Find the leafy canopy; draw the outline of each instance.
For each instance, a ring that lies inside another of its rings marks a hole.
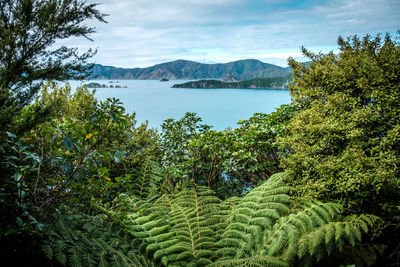
[[[95,51],[89,50],[83,53],[79,53],[77,48],[55,45],[56,41],[73,37],[83,37],[89,39],[89,35],[94,32],[94,28],[87,26],[86,21],[94,19],[105,23],[104,16],[96,8],[96,4],[89,4],[85,1],[77,0],[16,0],[12,1],[0,1],[0,87],[1,91],[0,100],[0,106],[10,109],[1,116],[1,126],[10,121],[11,116],[6,114],[17,112],[31,101],[40,88],[40,82],[44,80],[65,80],[85,77],[88,69],[85,65],[87,59],[94,55]],[[39,109],[41,116],[47,112]]]
[[[276,111],[269,114],[256,113],[247,120],[240,120],[236,129],[227,129],[223,131],[212,130],[206,125],[200,125],[201,119],[193,113],[188,113],[180,120],[168,119],[163,123],[161,137],[161,148],[163,152],[162,162],[165,167],[166,175],[165,184],[172,186],[178,186],[184,181],[192,181],[197,184],[206,186],[216,192],[219,197],[226,198],[235,195],[240,195],[264,181],[274,174],[282,171],[281,160],[286,154],[283,145],[279,142],[278,137],[287,135],[286,126],[300,106],[293,104],[280,106]]]
[[[313,196],[321,199],[338,201],[350,208],[349,212],[367,212],[391,217],[396,211],[400,198],[400,49],[399,41],[387,35],[382,39],[379,35],[374,38],[367,36],[361,39],[355,36],[347,39],[338,38],[340,53],[314,54],[303,48],[303,53],[311,59],[310,64],[302,64],[290,59],[289,64],[293,68],[294,82],[289,89],[295,101],[303,107],[293,118],[288,126],[289,134],[281,140],[291,152],[286,160],[289,176],[288,180],[294,185],[300,194]]]

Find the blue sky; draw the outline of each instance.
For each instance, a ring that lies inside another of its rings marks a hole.
[[[119,0],[104,0],[98,7],[103,13],[109,14],[106,24],[89,21],[89,25],[96,27],[97,32],[91,36],[95,42],[79,39],[64,40],[58,43],[86,49],[90,47],[98,49],[98,54],[91,60],[96,63],[121,67],[144,67],[173,60],[184,59],[207,63],[221,63],[250,58],[258,59],[264,62],[285,66],[287,58],[291,56],[301,61],[305,60],[299,51],[302,45],[315,52],[327,52],[337,49],[336,41],[339,35],[344,36],[384,33],[388,32],[394,34],[400,27],[400,0],[342,0],[320,1],[262,0]],[[97,3],[102,0],[96,1],[89,0],[88,3]]]

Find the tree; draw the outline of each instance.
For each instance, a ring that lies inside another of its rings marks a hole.
[[[224,199],[236,195],[241,195],[261,182],[267,180],[270,176],[283,170],[280,163],[286,152],[283,147],[278,141],[278,137],[285,136],[287,131],[284,129],[299,107],[293,103],[288,105],[281,105],[276,111],[269,114],[256,113],[247,120],[241,120],[237,123],[241,126],[235,129],[227,129],[223,131],[211,130],[207,125],[200,125],[201,119],[192,113],[188,113],[180,120],[169,119],[164,122],[162,132],[161,148],[164,154],[163,163],[166,168],[167,174],[163,183],[177,185],[182,178],[192,181],[198,185],[206,186],[216,192],[217,196]]]
[[[190,153],[188,145],[190,140],[207,132],[211,127],[200,122],[203,120],[194,113],[187,112],[183,118],[176,120],[170,118],[164,121],[162,125],[161,140],[160,148],[163,154],[162,160],[162,164],[166,172],[165,187],[173,190],[180,187],[183,182],[187,182],[189,177],[187,171],[183,169],[184,165],[183,163],[189,158],[189,153]],[[197,182],[195,178],[193,182]]]
[[[89,19],[95,19],[105,23],[104,16],[96,8],[96,4],[88,4],[84,0],[14,0],[0,2],[0,86],[1,90],[0,103],[2,110],[0,125],[3,126],[10,122],[11,118],[25,106],[31,102],[41,85],[40,81],[47,80],[61,80],[81,78],[87,76],[88,68],[86,64],[87,59],[94,55],[95,51],[90,49],[80,55],[77,48],[70,48],[55,45],[56,41],[73,37],[83,37],[89,39],[89,35],[94,32],[94,28],[82,23]],[[48,110],[38,109],[42,115]]]
[[[55,105],[59,102],[44,105],[28,105],[35,97],[44,80],[62,80],[85,77],[89,70],[86,66],[87,59],[94,55],[95,51],[91,50],[81,53],[75,48],[55,45],[57,41],[71,37],[80,37],[89,38],[90,34],[94,32],[94,28],[84,24],[85,20],[94,19],[105,23],[104,15],[97,10],[95,4],[88,4],[83,0],[6,0],[0,2],[0,174],[1,231],[0,238],[1,249],[0,260],[6,265],[35,265],[35,260],[40,260],[40,256],[35,251],[43,233],[43,224],[33,216],[35,212],[41,211],[29,195],[29,188],[24,186],[34,181],[35,173],[39,181],[44,150],[42,145],[42,153],[36,154],[32,142],[40,140],[34,140],[30,137],[21,137],[36,125],[50,118]],[[50,187],[42,187],[48,191]]]
[[[400,42],[387,35],[383,38],[379,35],[373,38],[368,35],[361,39],[355,36],[347,39],[338,38],[339,54],[315,54],[303,49],[303,53],[312,60],[309,64],[302,64],[290,59],[289,64],[293,68],[294,80],[290,91],[296,102],[302,106],[301,111],[296,114],[288,126],[289,134],[281,140],[291,152],[286,161],[289,175],[287,180],[295,186],[299,194],[318,198],[327,201],[337,201],[345,206],[348,213],[370,213],[381,216],[388,222],[395,221],[395,215],[399,216],[398,204],[400,200],[400,54]],[[394,234],[389,235],[392,239]]]

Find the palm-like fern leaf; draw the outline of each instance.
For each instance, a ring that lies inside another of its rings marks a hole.
[[[144,201],[137,210],[126,217],[125,226],[134,237],[141,241],[147,254],[156,261],[166,266],[309,266],[316,262],[334,257],[344,263],[369,264],[374,261],[379,247],[373,245],[365,246],[361,243],[364,234],[370,230],[378,219],[370,215],[360,215],[348,217],[340,217],[341,206],[333,203],[309,202],[295,203],[288,194],[291,189],[283,183],[284,173],[273,176],[262,185],[252,190],[241,199],[233,198],[221,202],[212,191],[203,187],[186,189],[176,194],[166,194],[158,198]],[[355,253],[353,261],[347,261],[346,250]]]
[[[362,239],[362,234],[368,232],[377,220],[376,216],[364,215],[341,218],[339,215],[342,209],[340,205],[332,203],[308,202],[301,204],[291,202],[288,193],[290,189],[281,181],[285,174],[279,174],[271,177],[267,182],[248,193],[240,202],[227,220],[227,226],[217,244],[220,247],[217,252],[220,257],[214,265],[219,266],[258,266],[258,261],[254,262],[253,259],[265,260],[260,266],[267,263],[270,259],[276,260],[276,264],[286,263],[292,266],[308,266],[315,262],[334,253],[341,252],[345,246],[355,249]],[[368,258],[363,261],[368,263]]]
[[[134,196],[141,200],[146,199],[150,194],[155,193],[156,185],[161,178],[160,172],[161,172],[159,164],[150,157],[148,157],[143,163],[138,171],[134,174],[136,178],[134,183],[132,192]]]
[[[212,262],[215,257],[215,244],[217,240],[214,234],[222,220],[219,211],[219,206],[220,200],[216,197],[212,191],[204,187],[198,187],[184,190],[177,194],[173,195],[164,195],[151,205],[146,207],[144,212],[129,215],[125,224],[127,228],[135,237],[141,239],[146,245],[146,252],[152,254],[154,259],[160,261],[165,265],[189,266],[190,264],[194,264],[198,266],[204,266]]]
[[[228,224],[226,231],[222,234],[221,239],[218,243],[220,247],[218,253],[222,259],[229,258],[241,258],[246,255],[250,256],[259,249],[254,246],[261,244],[260,239],[264,230],[272,228],[276,220],[280,218],[282,214],[289,212],[290,197],[286,193],[291,189],[282,182],[281,177],[276,175],[262,185],[252,190],[243,198],[227,220]]]
[[[274,257],[258,256],[253,256],[255,257],[250,257],[242,259],[232,259],[221,261],[219,261],[208,266],[209,267],[246,267],[250,266],[255,267],[289,267],[289,264]]]
[[[101,216],[73,215],[65,215],[60,217],[53,228],[49,232],[49,239],[43,246],[43,252],[51,259],[55,259],[64,266],[140,266],[144,264],[148,266],[155,266],[152,262],[140,254],[130,242],[131,238],[123,235],[105,218]]]
[[[302,262],[311,262],[313,257],[319,260],[332,254],[341,252],[344,250],[344,246],[347,244],[346,250],[351,248],[353,252],[352,257],[358,261],[358,266],[369,265],[375,261],[377,253],[381,253],[382,246],[373,245],[358,245],[362,240],[362,234],[367,232],[376,224],[379,219],[378,217],[370,215],[362,215],[358,216],[349,216],[340,221],[333,221],[305,233],[299,238],[295,253],[296,253]]]

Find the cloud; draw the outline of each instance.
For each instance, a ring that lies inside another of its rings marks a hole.
[[[379,32],[395,32],[399,26],[400,18],[400,2],[389,0],[384,1],[368,0],[301,1],[287,0],[282,1],[274,0],[253,1],[241,0],[161,0],[157,1],[143,0],[121,0],[117,1],[105,0],[98,8],[104,13],[109,13],[108,24],[90,23],[97,28],[97,33],[92,36],[95,41],[91,42],[79,39],[67,40],[60,43],[76,46],[80,48],[97,47],[98,53],[93,60],[97,63],[125,67],[147,66],[171,60],[184,59],[206,62],[226,62],[239,59],[254,58],[273,63],[268,59],[285,66],[288,55],[301,59],[300,48],[303,45],[313,50],[326,52],[335,49],[337,36],[362,35],[369,33],[373,35]]]

